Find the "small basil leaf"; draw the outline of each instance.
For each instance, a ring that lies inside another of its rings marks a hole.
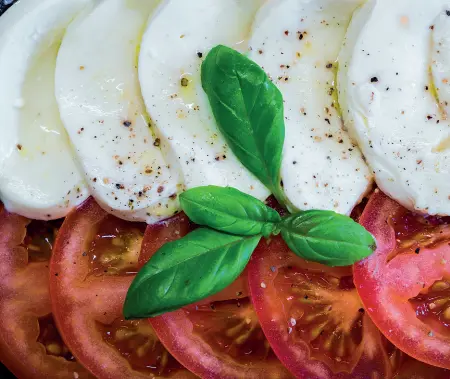
[[[348,266],[370,255],[376,249],[376,242],[373,236],[363,227],[348,217],[329,211],[312,210],[295,214],[284,218],[281,224],[281,233],[282,237],[292,251],[304,259],[317,262],[331,266]]]
[[[230,187],[204,186],[191,189],[185,192],[180,195],[180,202],[182,210],[186,213],[190,220],[199,225],[203,225],[224,232],[243,236],[262,235],[269,237],[272,233],[276,224],[281,221],[281,217],[276,211],[257,199],[234,188]]]
[[[216,121],[231,149],[243,165],[259,179],[265,186],[269,188],[281,204],[286,204],[286,199],[281,184],[280,171],[285,134],[283,101],[282,94],[266,75],[262,68],[248,58],[236,51],[225,46],[219,45],[212,49],[207,56],[202,65],[201,75],[203,88],[207,95]]]
[[[155,254],[136,276],[129,289],[126,297],[123,312],[126,319],[152,317],[181,308],[186,305],[191,304],[219,292],[229,285],[242,273],[261,237],[240,237],[202,228],[194,231],[183,238],[166,244],[159,250]]]

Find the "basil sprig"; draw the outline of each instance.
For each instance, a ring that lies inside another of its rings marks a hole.
[[[153,317],[196,302],[219,292],[233,282],[243,271],[260,239],[280,234],[292,251],[302,258],[332,266],[345,266],[367,257],[375,250],[376,244],[372,235],[350,218],[331,211],[312,210],[281,217],[277,212],[258,200],[233,188],[208,186],[191,189],[180,195],[180,205],[190,220],[203,227],[178,240],[165,244],[150,260],[137,275],[128,292],[124,307],[125,318]],[[224,46],[217,46],[210,51],[202,66],[202,85],[208,96],[216,120],[230,147],[245,167],[272,191],[282,205],[287,203],[280,181],[281,156],[284,140],[283,100],[281,94],[258,65],[239,53]]]
[[[207,95],[215,118],[220,130],[225,137],[231,149],[243,165],[261,181],[274,195],[281,204],[286,204],[286,200],[281,183],[280,170],[285,136],[283,98],[281,92],[271,81],[259,65],[231,48],[220,45],[212,49],[202,64],[201,76],[203,88]]]

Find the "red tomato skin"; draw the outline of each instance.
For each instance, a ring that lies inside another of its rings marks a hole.
[[[36,341],[39,334],[38,319],[51,313],[50,298],[48,288],[48,281],[49,277],[48,262],[28,262],[28,252],[22,245],[26,232],[26,227],[30,221],[22,217],[8,212],[0,204],[0,359],[16,377],[23,379],[40,379],[44,378],[65,379],[72,379],[76,376],[81,379],[93,378],[78,362],[70,362],[61,357],[48,355],[44,346]]]
[[[364,353],[357,353],[362,354],[360,360],[352,372],[333,373],[325,363],[310,358],[310,347],[302,341],[293,347],[285,342],[290,339],[288,329],[281,326],[285,318],[283,305],[277,294],[273,281],[279,267],[286,267],[290,262],[294,264],[297,259],[280,238],[275,238],[268,244],[260,244],[251,259],[249,266],[249,284],[252,301],[264,332],[278,358],[290,371],[296,378],[307,379],[368,379],[368,375],[375,379],[387,379],[392,377],[392,369],[388,363],[388,357],[385,351],[379,347],[383,345],[382,336],[368,318],[363,327],[365,336]],[[317,270],[319,265],[301,260],[312,270]],[[324,267],[320,265],[323,269],[332,271],[337,269]],[[348,268],[338,268],[344,274]],[[368,374],[372,369],[376,371],[376,374]]]
[[[369,257],[362,261],[355,264],[353,268],[355,286],[370,317],[384,335],[398,348],[416,359],[434,366],[450,368],[450,335],[446,335],[436,332],[430,332],[430,328],[418,319],[407,299],[416,295],[422,289],[447,276],[450,271],[450,248],[449,244],[434,250],[423,249],[419,255],[396,257],[387,263],[388,256],[395,250],[397,242],[394,229],[387,222],[388,218],[404,208],[377,189],[372,196],[360,219],[361,224],[377,238],[377,250]],[[413,277],[418,279],[410,282]]]
[[[150,378],[149,374],[134,370],[127,361],[116,349],[104,342],[97,327],[96,323],[110,324],[116,319],[122,316],[122,309],[125,297],[134,276],[112,276],[96,277],[88,276],[89,270],[89,257],[83,253],[87,251],[94,232],[94,226],[109,215],[91,198],[67,216],[58,234],[55,244],[50,269],[50,291],[55,319],[62,336],[76,358],[99,379]],[[193,378],[189,372],[180,372],[171,377],[178,378]]]

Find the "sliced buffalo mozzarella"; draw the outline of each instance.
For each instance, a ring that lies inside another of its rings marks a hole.
[[[164,138],[162,142],[169,145],[175,153],[183,172],[187,188],[210,184],[235,187],[260,199],[266,198],[269,192],[257,179],[244,168],[227,145],[216,124],[206,96],[201,85],[200,72],[202,61],[211,48],[219,44],[227,45],[243,52],[247,50],[247,37],[257,8],[261,4],[261,0],[198,0],[194,1],[176,0],[168,0],[163,2],[150,21],[142,42],[139,64],[139,73],[143,96],[150,115],[157,129]]]
[[[54,92],[54,77],[57,53],[66,27],[75,16],[89,1],[46,0],[42,1],[22,0],[5,13],[0,19],[0,123],[2,134],[0,141],[0,197],[8,210],[33,219],[54,219],[63,217],[75,206],[87,198],[87,188],[73,158],[68,138],[60,120]]]
[[[68,29],[58,56],[56,75],[56,92],[62,118],[76,151],[78,159],[84,171],[92,195],[105,210],[124,219],[151,223],[172,215],[178,208],[177,195],[182,188],[182,181],[178,172],[163,155],[160,146],[160,139],[154,134],[141,96],[137,69],[140,40],[149,15],[157,5],[157,1],[125,0],[111,0],[99,3],[79,16]]]
[[[282,177],[285,192],[293,207],[299,209],[330,209],[347,215],[367,191],[371,181],[371,175],[359,149],[351,142],[349,137],[343,129],[335,92],[336,61],[352,13],[360,1],[310,0],[274,0],[266,3],[258,13],[250,41],[251,50],[250,57],[261,65],[281,91],[284,99],[286,135],[282,166]]]
[[[379,187],[386,193],[409,209],[431,214],[450,215],[450,127],[445,105],[439,104],[438,97],[447,98],[444,79],[450,68],[446,51],[442,56],[437,52],[439,44],[445,40],[450,23],[442,18],[446,13],[448,2],[444,0],[431,0],[425,4],[420,0],[371,0],[354,15],[340,56],[338,81],[340,98],[346,125],[357,141],[374,173]]]

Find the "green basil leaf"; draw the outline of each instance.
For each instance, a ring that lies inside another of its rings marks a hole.
[[[373,236],[362,226],[354,221],[349,217],[341,215],[331,211],[311,210],[288,216],[281,222],[281,233],[282,237],[292,251],[304,259],[317,262],[331,266],[348,266],[370,255],[376,249],[376,242]]]
[[[207,95],[216,121],[231,149],[243,165],[259,179],[275,196],[281,204],[286,204],[286,199],[281,184],[280,171],[285,133],[283,99],[281,93],[266,75],[262,68],[248,58],[236,51],[225,46],[219,45],[212,49],[207,56],[202,65],[201,75],[203,88]]]
[[[186,305],[191,304],[219,292],[232,283],[243,271],[259,241],[262,236],[244,237],[230,235],[208,229],[201,228],[194,231],[183,238],[166,244],[159,250],[155,254],[136,276],[129,289],[126,298],[123,311],[125,318],[143,318],[152,317],[181,308]]]
[[[182,210],[186,213],[190,220],[199,225],[203,225],[224,232],[243,236],[262,235],[269,237],[272,233],[276,224],[282,220],[277,211],[269,207],[259,200],[236,189],[231,187],[205,186],[191,189],[185,192],[180,195],[180,202]]]

